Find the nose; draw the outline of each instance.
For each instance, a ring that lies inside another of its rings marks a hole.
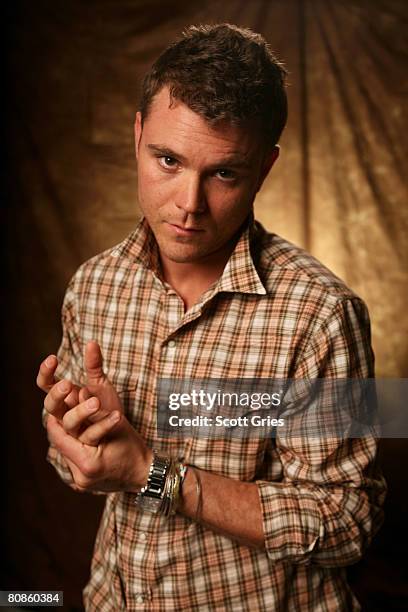
[[[202,181],[200,176],[192,173],[191,175],[182,177],[182,186],[177,196],[177,201],[176,205],[187,213],[192,214],[198,214],[204,212],[206,205],[206,201]]]

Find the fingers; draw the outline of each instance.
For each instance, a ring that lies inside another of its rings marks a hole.
[[[90,455],[90,446],[95,447],[99,445],[103,437],[107,435],[117,424],[121,420],[122,416],[119,411],[115,411],[101,421],[90,426],[85,431],[81,436],[81,439],[77,439],[67,433],[59,421],[51,414],[47,421],[47,431],[50,442],[63,454],[66,459],[72,461],[72,463],[82,471],[85,476],[91,475],[91,471],[96,467],[92,464],[97,454]],[[94,453],[98,453],[97,449]]]
[[[56,382],[54,376],[58,363],[57,357],[54,355],[49,355],[41,364],[39,370],[36,381],[37,386],[47,393],[52,387]]]
[[[99,344],[95,341],[91,341],[86,344],[85,350],[84,361],[85,370],[86,370],[88,381],[90,383],[95,383],[106,377],[103,371],[103,359],[101,351]]]
[[[95,422],[105,417],[108,411],[101,408],[95,412],[89,413],[88,421]],[[79,398],[78,403],[82,403],[93,397],[88,388],[83,386],[79,392]]]
[[[97,446],[104,435],[110,431],[113,425],[119,422],[120,414],[117,410],[107,415],[100,408],[100,402],[95,396],[79,404],[74,408],[65,413],[62,422],[65,431],[82,442],[93,446]],[[85,426],[86,428],[81,434],[79,433]]]
[[[70,435],[66,433],[62,425],[54,415],[50,414],[47,420],[47,432],[50,443],[62,453],[66,459],[72,461],[77,467],[84,460],[85,454],[85,447],[80,442]]]
[[[98,422],[91,425],[79,436],[78,440],[83,443],[92,446],[98,446],[102,440],[119,422],[121,418],[121,413],[118,411],[114,411]]]
[[[77,405],[73,408],[65,413],[62,422],[64,428],[66,432],[75,437],[77,437],[77,435],[82,426],[86,424],[87,419],[96,412],[98,411],[100,405],[99,400],[95,397],[93,397]]]
[[[80,389],[79,394],[78,402],[76,403],[80,403],[84,402],[91,397],[91,394],[87,388],[88,387],[84,387]]]
[[[65,404],[65,400],[69,395],[72,392],[73,386],[71,382],[67,380],[62,380],[52,386],[45,399],[44,406],[47,412],[59,419],[61,419],[67,410],[67,405]]]
[[[80,402],[79,397],[80,389],[77,385],[73,385],[72,389],[68,396],[65,399],[65,403],[69,410],[70,409],[74,407]]]
[[[56,355],[49,355],[41,364],[36,380],[37,386],[47,393],[51,391],[52,387],[57,384],[57,380],[55,378],[55,372],[58,365],[58,361]],[[65,402],[69,409],[77,405],[79,401],[79,387],[75,385],[71,385],[71,391],[65,398]],[[47,405],[50,404],[47,400]],[[59,397],[57,393],[56,397]]]

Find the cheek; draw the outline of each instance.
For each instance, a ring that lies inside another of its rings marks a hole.
[[[159,179],[156,172],[153,170],[144,169],[143,172],[138,172],[138,187],[139,203],[143,209],[148,209],[151,211],[157,210],[163,203],[166,199],[167,195],[163,184]]]
[[[224,190],[224,193],[214,201],[213,212],[213,217],[216,218],[219,224],[225,223],[228,227],[233,224],[242,222],[250,210],[252,201],[248,194],[240,190],[228,191]]]
[[[177,177],[174,177],[165,173],[160,169],[155,161],[149,160],[148,162],[138,167],[138,179],[145,198],[150,199],[160,197],[161,194],[164,197],[169,197],[174,190],[177,190]]]

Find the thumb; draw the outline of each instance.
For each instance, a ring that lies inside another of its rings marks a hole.
[[[91,341],[86,344],[85,349],[85,355],[84,364],[88,382],[97,382],[106,377],[103,370],[103,359],[101,351],[99,344],[95,341]]]

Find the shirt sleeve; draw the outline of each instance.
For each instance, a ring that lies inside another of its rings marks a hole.
[[[283,472],[281,482],[270,482],[262,473],[262,479],[257,481],[262,513],[266,552],[270,560],[304,564],[314,563],[324,567],[346,566],[358,561],[383,522],[383,507],[386,491],[386,484],[379,467],[377,458],[378,440],[374,433],[366,432],[361,437],[291,435],[288,430],[276,434],[276,441],[270,444],[268,452],[270,473],[274,473],[273,461],[280,460]],[[295,378],[311,380],[319,378],[344,379],[374,377],[374,359],[370,342],[370,324],[365,304],[358,298],[350,298],[337,303],[328,319],[312,337],[298,364]],[[306,417],[311,405],[300,403],[299,417]]]

